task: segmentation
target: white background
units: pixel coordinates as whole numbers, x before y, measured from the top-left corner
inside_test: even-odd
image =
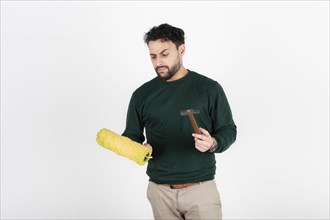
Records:
[[[261,1],[179,2],[43,1],[1,1],[1,218],[32,219],[44,218],[83,219],[152,219],[152,211],[146,196],[148,178],[145,172],[146,166],[140,166],[101,147],[95,142],[96,134],[103,126],[120,134],[124,129],[128,104],[131,94],[138,86],[156,76],[149,59],[147,48],[143,42],[143,34],[154,26],[165,22],[182,28],[186,34],[186,54],[184,58],[185,67],[217,80],[223,87],[229,100],[238,130],[237,141],[224,153],[217,155],[217,181],[223,205],[223,218],[228,219],[329,219],[329,7],[329,1]]]

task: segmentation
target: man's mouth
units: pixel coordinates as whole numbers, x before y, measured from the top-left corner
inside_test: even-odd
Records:
[[[158,73],[161,73],[166,71],[167,69],[167,67],[157,67],[156,69]]]

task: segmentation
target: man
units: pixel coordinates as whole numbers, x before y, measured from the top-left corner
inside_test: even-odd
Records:
[[[229,105],[222,87],[215,81],[185,68],[182,61],[185,53],[184,31],[180,29],[167,24],[163,24],[154,27],[145,34],[144,39],[148,47],[153,66],[158,76],[138,88],[132,95],[128,110],[126,128],[123,135],[141,143],[145,142],[144,129],[148,143],[144,144],[153,149],[153,158],[148,162],[147,173],[150,179],[147,191],[147,196],[151,204],[155,219],[221,219],[222,215],[220,198],[214,178],[216,167],[215,153],[220,153],[226,150],[236,140],[236,126],[233,120]],[[200,113],[195,115],[201,134],[194,133],[190,122],[187,116],[181,116],[180,111],[186,109],[198,109]]]

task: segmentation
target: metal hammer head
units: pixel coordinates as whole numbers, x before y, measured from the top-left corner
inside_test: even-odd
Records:
[[[198,114],[201,112],[199,110],[193,109],[184,109],[186,110],[182,110],[181,109],[180,114],[183,116],[191,114]]]
[[[194,117],[194,114],[197,114],[201,112],[199,110],[191,109],[187,109],[185,110],[181,110],[180,112],[181,116],[186,116],[187,114],[191,123],[195,133],[200,134],[201,134],[201,133]]]

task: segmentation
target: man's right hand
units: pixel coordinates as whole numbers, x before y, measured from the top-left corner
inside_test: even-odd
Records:
[[[152,150],[153,150],[151,145],[147,143],[144,143],[145,146],[151,149],[151,153],[152,155]]]

